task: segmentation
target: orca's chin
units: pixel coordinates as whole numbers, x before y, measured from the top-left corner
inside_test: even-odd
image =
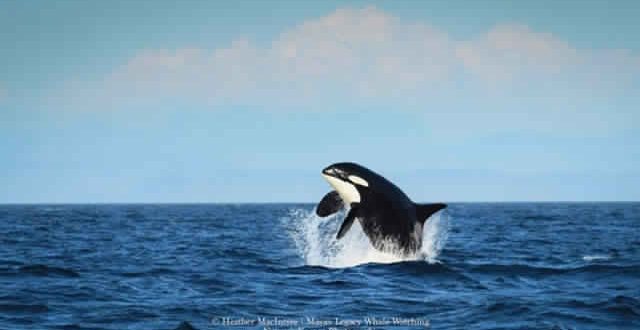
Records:
[[[360,202],[360,195],[356,188],[349,182],[337,177],[330,174],[325,174],[324,171],[322,175],[327,181],[338,193],[343,201],[348,205],[352,203],[356,203]]]
[[[322,173],[322,175],[327,182],[335,189],[337,190],[339,188],[336,186],[341,186],[341,183],[345,182],[339,177],[333,175]]]

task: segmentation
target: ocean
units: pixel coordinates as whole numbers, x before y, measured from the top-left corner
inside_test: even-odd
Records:
[[[327,218],[315,217],[313,204],[278,204],[0,205],[0,329],[305,329],[640,329],[640,203],[455,203],[431,218],[425,226],[422,251],[415,256],[402,259],[373,250],[357,223],[340,242],[334,239],[344,213]]]

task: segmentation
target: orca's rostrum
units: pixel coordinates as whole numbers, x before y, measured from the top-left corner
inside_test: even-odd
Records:
[[[335,189],[324,196],[316,208],[316,215],[325,217],[337,212],[346,206],[350,208],[337,234],[338,239],[342,238],[351,227],[354,221],[358,219],[364,232],[374,247],[381,251],[405,255],[411,255],[420,250],[422,243],[422,234],[424,222],[433,214],[442,209],[446,208],[446,204],[441,203],[427,204],[419,204],[412,202],[406,194],[395,185],[380,175],[359,164],[346,162],[333,164],[323,169],[322,174],[331,186]]]

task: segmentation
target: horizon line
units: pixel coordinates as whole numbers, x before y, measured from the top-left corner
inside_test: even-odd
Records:
[[[254,202],[248,201],[241,201],[235,202],[231,201],[217,202],[208,201],[206,202],[201,201],[191,202],[177,201],[179,202],[0,202],[0,206],[57,205],[267,205],[290,204],[316,204],[319,202],[299,201],[292,201],[272,202],[258,201]],[[440,202],[452,204],[486,204],[533,203],[605,203],[640,203],[640,200],[515,200],[511,201],[507,200],[500,200],[492,201],[471,200],[469,201],[440,201]],[[434,201],[419,201],[413,203],[428,203]]]

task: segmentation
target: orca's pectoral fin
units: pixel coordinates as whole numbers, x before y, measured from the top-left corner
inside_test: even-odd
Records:
[[[357,207],[353,206],[352,207],[348,213],[341,226],[337,234],[337,239],[341,239],[351,227],[353,223],[356,218],[357,212]]]
[[[446,208],[447,206],[446,204],[440,203],[436,203],[432,204],[415,204],[416,214],[416,216],[417,220],[423,223],[432,215],[442,209]]]
[[[321,200],[318,205],[316,209],[316,214],[321,217],[325,217],[335,213],[344,208],[344,204],[342,200],[337,191],[334,190],[326,194]]]

